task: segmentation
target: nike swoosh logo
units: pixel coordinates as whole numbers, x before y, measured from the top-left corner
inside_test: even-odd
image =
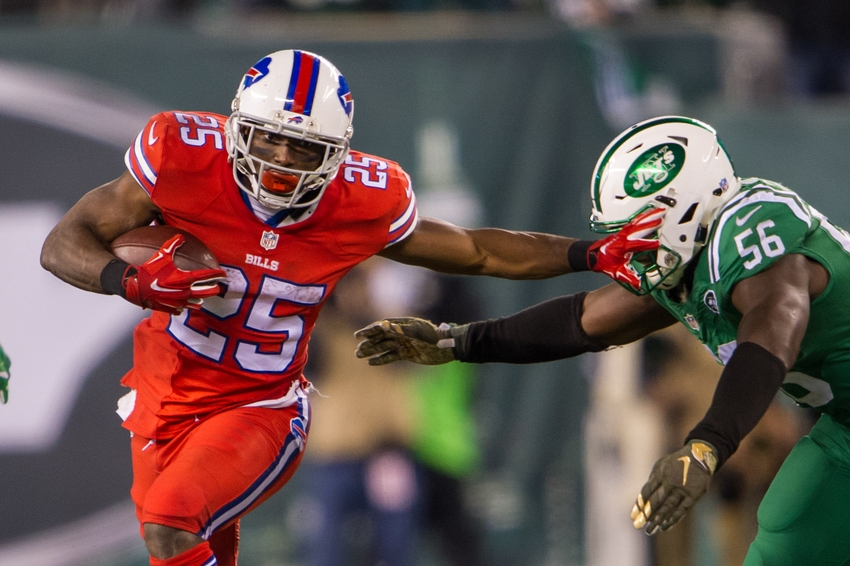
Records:
[[[158,137],[154,137],[154,129],[156,125],[156,122],[154,122],[149,131],[148,141],[148,145],[152,145],[156,143],[157,140],[158,142]]]
[[[180,292],[180,290],[178,289],[172,289],[164,288],[158,285],[158,279],[155,279],[150,285],[151,289],[161,292],[172,293]]]
[[[752,215],[762,207],[759,205],[743,217],[736,217],[735,222],[738,227],[743,226]]]
[[[687,474],[689,469],[690,463],[690,458],[687,456],[683,456],[677,459],[683,462],[683,479],[682,486],[685,487],[687,479]]]

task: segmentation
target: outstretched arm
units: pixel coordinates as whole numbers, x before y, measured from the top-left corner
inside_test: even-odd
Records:
[[[487,275],[513,279],[541,279],[572,272],[568,259],[568,248],[577,239],[533,232],[518,232],[493,228],[475,229],[462,228],[438,219],[420,217],[415,231],[403,241],[384,250],[379,255],[402,263],[421,266],[445,273],[471,275]]]
[[[125,172],[122,176],[87,193],[74,205],[49,234],[44,243],[41,255],[42,266],[64,281],[84,290],[100,293],[105,292],[101,285],[100,276],[105,266],[116,258],[106,250],[106,245],[120,235],[132,229],[150,224],[158,215],[157,209],[147,194],[129,173]]]
[[[644,528],[649,535],[672,527],[707,490],[713,473],[737,448],[742,439],[752,430],[766,411],[798,354],[808,322],[810,301],[824,291],[829,275],[821,265],[801,255],[791,254],[780,259],[768,269],[737,284],[732,293],[733,304],[743,315],[738,329],[736,350],[727,363],[718,383],[711,405],[705,417],[689,434],[684,448],[659,460],[654,467],[632,510],[631,517],[636,528]]]
[[[528,308],[510,316],[458,326],[442,325],[438,327],[431,322],[415,318],[398,318],[379,321],[359,331],[356,336],[362,340],[355,355],[361,358],[368,358],[371,365],[381,365],[400,360],[432,365],[457,360],[473,363],[497,362],[512,363],[537,363],[572,357],[582,353],[599,351],[609,346],[632,342],[656,330],[670,325],[676,320],[650,296],[637,297],[615,283],[594,291],[559,297]]]
[[[642,284],[630,262],[634,253],[657,249],[659,244],[655,234],[665,213],[665,209],[650,209],[639,215],[616,233],[599,240],[583,240],[532,232],[517,232],[491,228],[471,230],[455,226],[440,220],[422,218],[413,233],[403,241],[383,251],[380,255],[403,263],[417,265],[446,273],[493,276],[512,279],[540,279],[578,271],[593,271],[606,274],[614,280],[639,291]]]
[[[658,329],[671,325],[676,320],[649,295],[637,296],[618,285],[610,285],[592,292],[560,297],[529,308],[507,317],[459,326],[442,325],[438,327],[429,321],[407,317],[379,321],[355,333],[362,340],[357,351],[357,357],[367,358],[372,366],[402,360],[423,364],[440,364],[455,359],[471,362],[535,363],[565,358],[634,341]],[[657,249],[658,241],[654,237],[665,210],[651,209],[636,217],[616,233],[595,242],[581,241],[542,234],[509,232],[501,230],[467,230],[434,220],[426,220],[409,240],[387,250],[383,255],[395,260],[455,273],[486,274],[508,277],[542,277],[589,269],[605,273],[623,285],[640,290],[640,281],[630,264],[633,252]]]

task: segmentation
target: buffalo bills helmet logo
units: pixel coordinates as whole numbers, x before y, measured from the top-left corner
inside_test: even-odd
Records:
[[[269,65],[271,61],[271,57],[267,56],[258,62],[245,74],[242,85],[243,89],[247,88],[258,82],[269,74]]]
[[[287,123],[301,124],[303,122],[303,118],[300,116],[292,116],[287,119]]]
[[[337,91],[338,96],[346,114],[350,116],[353,109],[353,99],[346,81],[342,75],[339,75],[339,87]]]

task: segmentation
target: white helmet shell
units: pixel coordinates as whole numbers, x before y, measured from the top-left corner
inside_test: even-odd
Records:
[[[233,162],[234,176],[238,185],[265,206],[276,209],[309,207],[316,204],[346,158],[352,133],[353,100],[345,79],[335,66],[319,55],[299,50],[285,50],[270,54],[259,61],[245,74],[232,104],[233,112],[226,123],[227,150]],[[305,171],[279,166],[250,154],[253,137],[258,130],[312,143],[325,151],[320,164],[315,170]],[[295,189],[284,194],[262,185],[263,174],[270,171],[289,175],[298,179]]]
[[[641,295],[656,289],[670,289],[678,283],[687,265],[704,245],[710,229],[721,207],[739,191],[740,185],[730,158],[712,127],[695,119],[678,116],[664,116],[638,123],[617,136],[603,152],[596,165],[591,182],[592,213],[591,230],[602,233],[616,232],[638,214],[650,207],[667,209],[658,232],[659,250],[650,254],[636,254],[631,263],[641,278]]]

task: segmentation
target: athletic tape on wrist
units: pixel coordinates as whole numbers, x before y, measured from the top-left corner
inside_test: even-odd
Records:
[[[439,325],[440,334],[441,338],[437,342],[437,348],[455,348],[455,339],[450,333],[452,326],[449,324],[444,322]]]

